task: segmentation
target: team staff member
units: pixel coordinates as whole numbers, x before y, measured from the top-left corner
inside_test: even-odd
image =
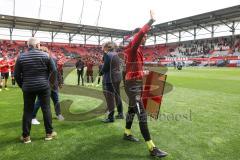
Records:
[[[84,63],[81,59],[80,57],[79,59],[76,63],[75,65],[77,70],[78,82],[78,86],[80,83],[80,78],[81,76],[82,86],[84,86],[84,81],[83,77],[84,69]]]
[[[53,61],[47,53],[40,51],[40,43],[37,39],[32,37],[28,42],[29,51],[21,54],[18,58],[16,62],[14,75],[17,83],[23,92],[24,105],[24,109],[22,121],[22,132],[23,130],[22,137],[23,143],[31,143],[30,135],[32,115],[35,101],[36,97],[39,98],[42,111],[43,115],[45,129],[46,135],[45,140],[52,140],[57,135],[56,132],[53,132],[52,121],[50,106],[50,88],[49,77],[51,72],[56,80],[57,75],[57,71]],[[54,81],[51,83],[56,83]]]
[[[4,83],[2,84],[2,88],[4,85],[5,89],[5,90],[9,90],[7,87],[7,83],[9,76],[9,65],[8,61],[7,56],[4,56],[2,61],[0,61],[1,73],[1,78],[2,78]]]
[[[134,141],[138,141],[131,133],[131,129],[135,113],[136,114],[137,114],[139,122],[141,133],[147,145],[151,156],[158,157],[163,157],[168,156],[166,152],[162,151],[155,146],[150,136],[147,120],[147,114],[144,108],[144,106],[141,97],[143,86],[143,78],[144,74],[143,69],[143,55],[141,45],[143,45],[145,42],[147,38],[147,33],[150,29],[151,25],[154,23],[155,19],[152,11],[150,11],[150,18],[149,22],[140,29],[139,28],[136,34],[135,34],[133,39],[125,49],[124,51],[126,56],[125,63],[126,61],[126,67],[125,86],[125,90],[129,99],[129,106],[127,115],[126,120],[126,126],[125,130],[124,137],[125,140]]]

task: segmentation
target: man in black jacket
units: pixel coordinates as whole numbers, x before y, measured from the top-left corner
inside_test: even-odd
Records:
[[[50,90],[49,77],[51,73],[54,75],[54,84],[57,76],[57,71],[53,61],[47,53],[40,51],[40,43],[37,39],[32,37],[28,40],[29,51],[26,53],[22,53],[18,58],[16,62],[15,71],[15,78],[17,83],[23,92],[24,104],[24,109],[22,123],[22,131],[23,129],[22,138],[23,143],[31,143],[30,135],[32,115],[34,107],[35,100],[37,96],[38,96],[43,114],[44,123],[46,134],[45,140],[51,140],[57,135],[56,132],[53,132],[52,121],[50,106]]]
[[[83,87],[84,83],[83,77],[84,69],[84,63],[81,59],[80,57],[79,59],[76,63],[75,65],[76,65],[78,80],[78,86],[80,83],[80,77],[81,75],[82,85]]]

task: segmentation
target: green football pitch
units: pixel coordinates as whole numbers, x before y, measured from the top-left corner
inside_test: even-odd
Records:
[[[240,141],[240,69],[234,68],[184,68],[180,71],[176,70],[170,68],[166,74],[168,75],[167,82],[173,86],[172,90],[164,95],[163,102],[161,107],[160,116],[158,120],[149,119],[149,127],[153,141],[161,149],[166,151],[170,154],[164,159],[169,160],[236,160],[240,159],[239,153]],[[31,135],[32,143],[23,145],[20,141],[21,129],[21,119],[23,110],[22,91],[18,88],[13,88],[9,83],[9,91],[3,90],[0,94],[0,160],[107,160],[143,160],[152,159],[149,155],[146,145],[140,133],[137,120],[134,123],[132,131],[135,136],[140,138],[140,143],[133,143],[122,140],[123,133],[125,124],[124,120],[117,120],[111,124],[104,124],[100,122],[105,116],[103,113],[98,116],[88,117],[84,114],[99,107],[99,104],[105,105],[103,100],[97,96],[102,96],[101,90],[101,86],[96,86],[96,82],[92,85],[81,87],[76,86],[76,74],[73,70],[65,80],[66,86],[70,85],[66,92],[64,86],[60,96],[61,101],[71,100],[71,104],[70,111],[76,116],[80,116],[79,120],[66,117],[66,121],[60,122],[56,120],[53,108],[53,125],[58,134],[57,139],[48,142],[44,141],[44,135],[45,137],[42,115],[39,110],[38,117],[41,123],[39,126],[32,126]],[[124,103],[124,112],[127,112],[127,105]],[[77,94],[68,94],[72,92]]]

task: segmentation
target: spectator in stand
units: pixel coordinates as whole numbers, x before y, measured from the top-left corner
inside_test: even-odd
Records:
[[[52,123],[52,119],[50,105],[50,88],[49,77],[52,72],[54,79],[53,83],[54,85],[57,75],[57,71],[53,61],[47,53],[40,51],[40,41],[33,37],[28,40],[29,51],[21,54],[18,58],[16,62],[14,74],[16,82],[23,91],[24,107],[22,122],[22,131],[23,131],[21,139],[24,143],[31,143],[30,135],[32,115],[34,109],[34,105],[36,97],[39,97],[41,107],[43,114],[44,123],[46,135],[45,140],[47,141],[52,139],[57,136],[57,133],[53,131]]]
[[[91,80],[93,84],[93,65],[94,65],[93,61],[89,58],[87,58],[86,67],[87,65],[87,83],[89,83],[89,79],[91,76]]]
[[[2,80],[3,78],[3,82],[2,87],[5,87],[5,90],[9,90],[7,87],[7,83],[9,76],[9,62],[6,54],[5,56],[4,54],[3,58],[4,59],[0,61],[1,75]]]
[[[78,84],[79,86],[80,82],[80,78],[81,76],[82,86],[84,86],[84,80],[83,76],[84,72],[84,62],[80,59],[82,58],[79,58],[75,65],[77,70]]]

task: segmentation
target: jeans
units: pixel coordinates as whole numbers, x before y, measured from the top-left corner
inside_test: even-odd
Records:
[[[54,104],[54,106],[55,112],[57,116],[61,114],[60,104],[59,101],[59,97],[58,90],[51,90],[51,98]],[[38,98],[34,106],[33,114],[33,118],[36,118],[37,113],[41,105],[40,106],[40,102],[39,98]]]
[[[24,91],[23,93],[24,105],[24,109],[22,121],[22,128],[23,132],[21,136],[26,137],[30,135],[31,125],[32,116],[34,108],[34,104],[37,96],[38,96],[40,105],[43,113],[44,124],[45,128],[46,134],[51,134],[53,129],[52,124],[52,119],[50,107],[50,89],[45,89],[47,90],[42,90],[30,92]]]

